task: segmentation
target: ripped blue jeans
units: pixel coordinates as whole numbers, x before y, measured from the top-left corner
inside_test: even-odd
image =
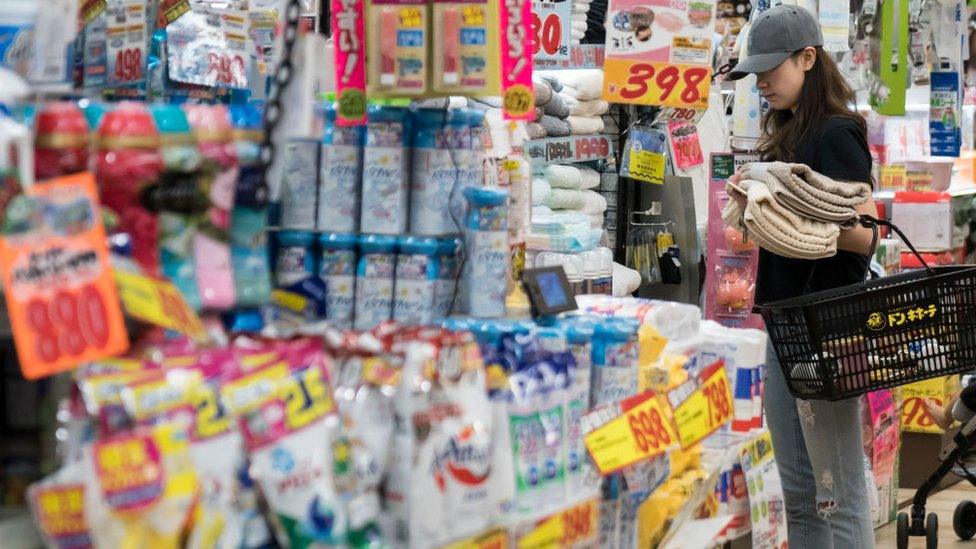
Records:
[[[771,433],[775,456],[782,483],[788,520],[790,549],[858,549],[875,547],[865,475],[860,416],[860,400],[856,398],[834,402],[798,400],[791,395],[774,351],[771,346],[767,350],[766,380],[764,390],[764,401],[767,423]]]

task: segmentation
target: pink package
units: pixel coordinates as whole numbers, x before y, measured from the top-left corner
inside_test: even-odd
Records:
[[[740,165],[755,158],[729,154],[713,154],[711,158],[711,175],[708,194],[708,228],[707,235],[705,299],[705,318],[729,327],[763,329],[763,324],[760,316],[752,313],[754,302],[755,283],[758,266],[758,249],[755,244],[744,239],[742,233],[734,227],[727,227],[721,218],[721,212],[729,199],[725,191],[726,182]]]

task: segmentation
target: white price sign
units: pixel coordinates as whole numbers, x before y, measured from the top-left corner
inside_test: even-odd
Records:
[[[532,0],[532,17],[531,21],[533,37],[533,55],[535,60],[559,61],[568,60],[570,56],[570,48],[572,25],[572,2],[568,0]]]
[[[145,80],[145,73],[147,45],[147,25],[144,2],[130,0],[121,2],[109,2],[106,13],[107,19],[106,26],[107,82],[109,86],[118,86],[135,84]]]

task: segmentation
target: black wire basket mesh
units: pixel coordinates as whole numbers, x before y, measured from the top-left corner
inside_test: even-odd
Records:
[[[874,230],[874,246],[877,242],[879,224],[891,227],[922,262],[924,270],[877,278],[860,283],[757,306],[762,316],[791,393],[800,399],[837,400],[858,396],[876,390],[971,370],[976,366],[976,266],[929,267],[899,229],[890,223],[865,216],[860,223]]]

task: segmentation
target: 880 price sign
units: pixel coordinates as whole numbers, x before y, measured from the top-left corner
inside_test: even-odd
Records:
[[[638,62],[622,59],[606,59],[605,64],[604,89],[603,96],[609,102],[703,109],[707,107],[711,78],[711,71],[709,67],[689,65],[679,65],[657,62]]]
[[[0,263],[7,305],[21,368],[26,378],[35,379],[74,367],[82,363],[119,354],[129,347],[117,292],[108,262],[108,254],[92,174],[79,174],[34,185],[26,194],[38,204],[36,211],[44,212],[41,219],[26,230],[0,238]]]

